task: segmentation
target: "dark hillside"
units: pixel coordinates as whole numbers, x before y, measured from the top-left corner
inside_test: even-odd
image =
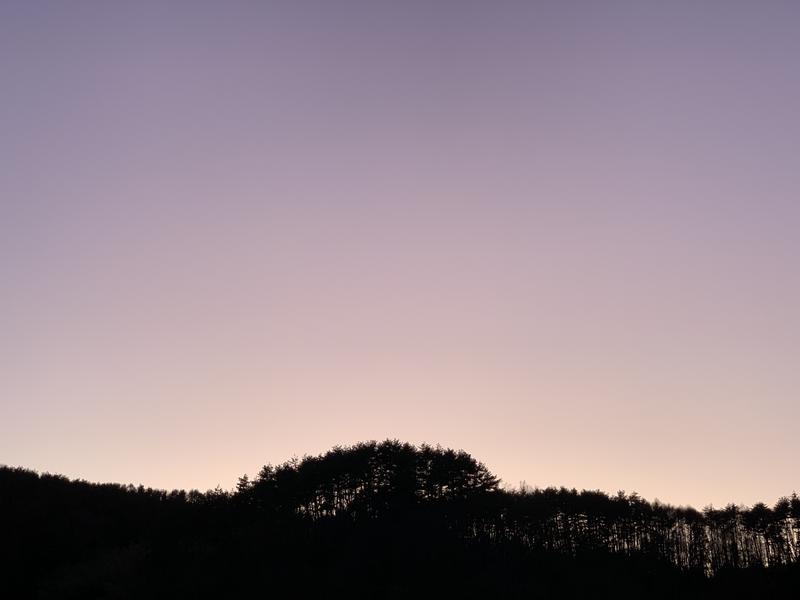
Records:
[[[0,468],[0,597],[9,598],[179,598],[290,595],[294,597],[328,596],[369,597],[610,597],[619,598],[796,597],[800,590],[800,501],[795,494],[771,508],[764,505],[701,512],[646,502],[638,496],[562,489],[504,492],[487,468],[464,452],[385,441],[334,449],[323,455],[266,467],[252,480],[242,477],[235,491],[172,492],[112,484],[94,484],[13,468]]]

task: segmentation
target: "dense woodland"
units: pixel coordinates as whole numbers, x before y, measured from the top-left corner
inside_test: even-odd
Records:
[[[763,504],[700,511],[647,502],[635,494],[559,489],[502,490],[496,477],[465,452],[385,440],[335,448],[325,454],[265,467],[252,480],[243,475],[234,491],[166,491],[114,484],[93,484],[17,468],[0,467],[0,598],[169,598],[258,596],[388,598],[423,597],[613,597],[617,598],[800,597],[800,499],[794,494],[769,507]]]

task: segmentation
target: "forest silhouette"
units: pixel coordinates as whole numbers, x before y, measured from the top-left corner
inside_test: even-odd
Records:
[[[116,484],[96,484],[18,468],[0,467],[0,598],[228,598],[247,597],[452,598],[600,598],[800,598],[800,499],[796,494],[780,499],[776,505],[697,510],[644,501],[639,495],[559,488],[505,490],[484,465],[462,451],[388,441],[366,442],[264,468],[252,479],[242,475],[234,490],[170,491]]]

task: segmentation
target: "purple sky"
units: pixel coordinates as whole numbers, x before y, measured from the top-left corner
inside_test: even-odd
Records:
[[[85,477],[168,487],[225,487],[264,464],[358,440],[392,438],[465,448],[511,485],[557,485],[631,491],[677,504],[771,501],[800,487],[797,473],[800,371],[800,117],[800,5],[793,2],[507,2],[490,1],[319,2],[25,2],[0,3],[0,463]]]

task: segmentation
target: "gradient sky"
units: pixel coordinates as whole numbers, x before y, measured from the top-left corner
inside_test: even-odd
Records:
[[[0,462],[100,481],[132,482],[161,487],[231,487],[239,475],[292,456],[324,451],[335,444],[390,437],[466,449],[509,484],[631,490],[675,504],[770,503],[800,487],[797,464],[800,447],[800,234],[800,5],[789,1],[541,2],[402,1],[42,2],[6,0],[0,4]]]

